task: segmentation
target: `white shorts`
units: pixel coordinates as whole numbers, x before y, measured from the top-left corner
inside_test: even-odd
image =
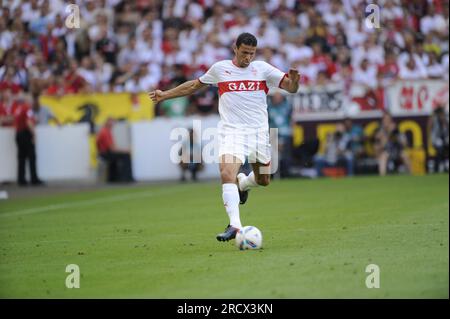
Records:
[[[223,132],[219,133],[219,158],[226,154],[232,155],[240,160],[243,165],[247,157],[249,163],[255,163],[268,164],[271,160],[271,146],[269,138],[269,133],[267,130],[259,131],[241,133],[243,132]]]

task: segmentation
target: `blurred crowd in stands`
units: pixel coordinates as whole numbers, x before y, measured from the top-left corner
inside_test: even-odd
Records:
[[[380,6],[380,28],[368,28],[365,23],[366,1],[358,0],[320,1],[271,0],[267,1],[249,0],[236,1],[228,0],[140,0],[134,1],[112,0],[75,0],[79,7],[80,28],[66,28],[66,20],[69,13],[66,2],[59,0],[3,0],[0,10],[0,87],[11,86],[15,91],[38,92],[51,95],[59,95],[81,92],[146,92],[156,87],[164,89],[200,75],[216,61],[232,57],[232,45],[237,35],[245,31],[255,34],[258,39],[257,59],[262,59],[285,71],[292,66],[300,70],[302,84],[309,85],[331,81],[357,82],[373,87],[397,79],[448,78],[449,59],[448,50],[449,9],[447,0],[390,0],[370,1]],[[212,97],[206,94],[195,102],[203,108],[210,105]],[[179,102],[176,106],[183,110],[186,103]]]
[[[166,0],[76,0],[80,15],[67,7],[68,3],[61,0],[1,0],[0,6],[0,108],[4,109],[27,96],[31,105],[32,98],[41,95],[62,96],[73,93],[112,92],[145,92],[157,88],[164,90],[201,75],[216,61],[233,58],[232,44],[241,32],[251,32],[259,39],[256,59],[267,61],[285,72],[292,66],[300,71],[302,85],[320,85],[334,82],[343,83],[347,89],[354,83],[362,84],[368,88],[385,87],[399,79],[449,79],[449,0],[383,0],[375,1],[353,0],[317,0],[313,1],[279,0]],[[164,101],[156,106],[156,114],[170,117],[183,116],[194,113],[206,114],[217,113],[217,93],[212,87],[193,96]],[[366,26],[366,8],[369,3],[376,3],[380,9],[379,29]],[[80,18],[79,28],[68,28],[66,24],[69,14]],[[378,158],[384,163],[386,155],[378,149]],[[327,159],[321,158],[316,163],[320,166],[327,165]],[[330,137],[330,146],[333,139],[342,139],[345,135]],[[390,135],[384,136],[380,133],[379,139],[389,140]],[[350,171],[350,157],[344,156]]]

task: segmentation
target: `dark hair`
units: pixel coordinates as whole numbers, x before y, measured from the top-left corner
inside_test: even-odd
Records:
[[[243,33],[239,35],[236,41],[236,47],[239,48],[241,44],[243,44],[255,47],[257,46],[257,40],[255,36],[249,33]]]

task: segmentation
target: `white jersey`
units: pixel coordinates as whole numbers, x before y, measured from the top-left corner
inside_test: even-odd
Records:
[[[248,67],[244,68],[236,66],[232,60],[224,60],[213,64],[209,70],[199,78],[200,83],[217,85],[219,90],[219,112],[221,119],[219,126],[219,130],[223,132],[249,129],[268,130],[268,117],[266,96],[270,87],[278,87],[286,74],[267,63],[263,61],[255,61],[250,63]]]

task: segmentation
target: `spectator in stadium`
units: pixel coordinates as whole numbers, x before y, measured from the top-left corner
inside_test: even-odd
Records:
[[[98,84],[98,79],[96,75],[95,69],[95,65],[91,56],[85,56],[82,61],[80,67],[77,72],[87,83],[90,91],[95,91],[96,87]]]
[[[427,13],[420,21],[420,30],[423,34],[427,35],[431,32],[443,32],[447,30],[448,30],[448,19],[447,22],[446,22],[442,14],[436,12],[436,8],[433,4],[429,4],[428,6]]]
[[[136,24],[139,20],[141,18],[138,10],[136,10],[135,3],[133,2],[124,1],[119,4],[119,9],[121,9],[120,13],[116,14],[117,19],[117,23],[121,24],[122,25],[131,25]]]
[[[286,38],[286,40],[291,40],[302,38],[303,44],[304,42],[304,37],[302,34],[302,29],[300,28],[298,20],[296,15],[294,14],[290,14],[288,20],[288,25],[286,29],[284,31],[284,35]],[[276,40],[280,41],[279,39]],[[276,44],[279,45],[279,44],[280,43]]]
[[[341,65],[340,65],[337,72],[334,74],[332,80],[336,83],[341,83],[343,86],[343,91],[346,96],[350,96],[350,94],[349,93],[352,87],[353,71],[353,70],[350,63],[345,63]]]
[[[343,9],[342,11],[342,6],[341,1],[333,0],[331,2],[331,6],[330,10],[325,13],[324,18],[324,19],[326,23],[329,27],[330,31],[332,34],[336,34],[336,30],[338,25],[345,25],[346,23],[346,19]]]
[[[319,72],[325,72],[328,78],[332,77],[333,75],[336,71],[336,66],[332,60],[330,54],[322,51],[324,46],[322,43],[318,42],[313,42],[312,47],[314,54],[311,60],[311,62],[317,65],[319,70]]]
[[[317,172],[317,176],[323,176],[323,169],[329,167],[345,167],[347,175],[352,176],[354,172],[354,161],[352,152],[349,148],[350,144],[349,136],[344,134],[345,130],[344,126],[342,124],[338,124],[334,133],[328,133],[325,146],[325,150],[323,155],[316,155],[314,160],[315,166]]]
[[[393,83],[394,81],[398,79],[399,69],[399,68],[396,61],[396,56],[394,52],[390,51],[385,53],[385,61],[382,65],[378,65],[378,75],[382,76],[381,77],[381,80],[383,87]]]
[[[28,76],[26,71],[13,65],[9,65],[5,63],[0,69],[0,87],[5,87],[7,86],[12,88],[14,94],[17,93],[27,87],[28,80]],[[5,60],[7,59],[5,56]]]
[[[383,151],[387,143],[390,132],[394,129],[396,125],[393,120],[389,113],[385,112],[384,112],[381,120],[378,127],[373,136],[373,145],[375,154],[378,159],[379,156]]]
[[[1,53],[11,48],[13,44],[14,36],[13,32],[12,32],[7,28],[5,19],[0,19],[0,52]],[[1,58],[1,54],[0,55]]]
[[[377,70],[375,66],[369,64],[369,60],[365,58],[361,61],[360,67],[356,68],[353,74],[353,80],[355,83],[359,83],[364,85],[369,91],[374,89],[378,86],[377,79]]]
[[[304,35],[300,35],[299,37],[295,38],[288,38],[285,44],[281,48],[285,55],[289,63],[293,63],[294,61],[307,59],[311,59],[314,54],[313,50],[305,44],[305,39]]]
[[[54,121],[57,125],[61,125],[59,121],[48,107],[44,106],[42,106],[39,100],[39,94],[34,93],[32,97],[32,105],[33,117],[34,115],[36,125],[48,125],[50,121]]]
[[[299,60],[296,60],[293,64],[294,67],[301,72],[302,75],[301,80],[301,84],[310,85],[311,85],[315,84],[319,73],[319,68],[317,64],[311,63],[311,59],[307,57],[306,57]],[[323,72],[324,74],[324,71],[320,71]]]
[[[183,141],[182,145],[179,151],[179,155],[181,159],[180,163],[181,173],[181,181],[186,181],[186,172],[189,171],[191,175],[191,179],[194,181],[197,181],[197,173],[202,170],[203,170],[204,166],[203,167],[201,152],[202,152],[201,145],[198,140],[198,136],[195,134],[193,129],[189,129],[189,137]]]
[[[132,71],[137,68],[137,64],[139,61],[139,55],[142,51],[136,49],[136,38],[135,36],[131,36],[128,41],[127,45],[121,50],[118,56],[118,66],[121,71],[124,72]]]
[[[75,58],[77,65],[86,57],[96,60],[95,55],[100,53],[105,63],[95,63],[94,70],[87,70],[107,77],[112,70],[111,85],[104,85],[105,77],[100,80],[102,88],[97,85],[93,87],[94,91],[124,91],[124,84],[131,76],[122,81],[115,81],[123,74],[136,72],[137,65],[131,70],[127,70],[128,63],[120,55],[126,48],[128,43],[136,42],[135,63],[152,63],[155,70],[165,68],[166,64],[181,63],[184,70],[189,69],[200,56],[205,70],[215,62],[232,56],[229,47],[240,30],[259,32],[261,45],[273,51],[271,58],[265,59],[278,68],[285,69],[297,61],[311,58],[308,52],[314,51],[313,63],[331,79],[338,68],[350,62],[353,68],[358,68],[362,59],[367,57],[370,65],[384,65],[384,55],[390,51],[403,57],[396,63],[402,71],[402,78],[424,78],[422,64],[431,78],[447,78],[448,53],[448,1],[426,1],[412,2],[387,0],[382,5],[381,16],[382,28],[376,32],[365,27],[364,19],[354,19],[360,9],[356,3],[345,1],[327,1],[300,3],[293,1],[271,1],[265,4],[244,2],[235,3],[231,1],[211,2],[165,1],[146,1],[147,5],[140,1],[135,4],[120,0],[96,1],[80,1],[81,28],[77,29],[68,29],[63,25],[67,14],[60,1],[36,1],[28,2],[12,1],[8,7],[4,5],[0,21],[0,53],[5,59],[0,62],[0,81],[6,77],[6,69],[11,68],[13,82],[24,90],[34,92],[37,87],[46,90],[51,81],[51,76],[62,74],[71,82],[80,77],[70,65]],[[68,93],[90,91],[79,79],[67,85]],[[443,75],[438,63],[428,64],[428,54],[434,51],[438,57],[444,56],[440,62],[444,68]],[[414,55],[419,72],[408,72],[407,61],[410,55]],[[354,54],[345,62],[343,47],[348,46]],[[148,69],[155,82],[162,78]],[[173,80],[173,74],[167,75],[162,72],[163,77]],[[197,76],[188,71],[183,75],[191,77]],[[32,57],[42,55],[43,64],[38,56],[35,63]],[[198,51],[205,42],[208,49]],[[329,58],[331,53],[337,65]],[[299,35],[299,30],[304,30],[304,35]],[[384,80],[390,77],[384,72]],[[88,82],[92,80],[87,71]],[[314,43],[320,44],[316,49]]]
[[[125,91],[130,92],[142,92],[150,89],[151,88],[156,86],[158,82],[149,72],[149,65],[142,63],[139,67],[137,71],[132,75],[132,77],[125,82]]]
[[[95,47],[96,51],[100,53],[104,58],[106,62],[115,65],[117,57],[118,46],[115,39],[112,34],[108,34],[108,30],[106,25],[100,28],[100,34],[99,38],[95,43]]]
[[[431,137],[431,142],[436,151],[436,154],[434,160],[434,172],[439,172],[444,171],[448,172],[449,132],[449,123],[448,116],[445,111],[443,107],[439,105],[440,106],[436,107],[431,116],[428,123],[428,133]]]
[[[402,17],[403,13],[401,7],[398,6],[394,0],[386,0],[382,9],[380,13],[381,13],[381,17],[384,22],[389,21],[393,21]]]
[[[330,80],[326,71],[319,71],[317,75],[316,81],[315,84],[316,87],[321,87],[325,86],[330,83]]]
[[[48,67],[42,54],[36,54],[33,65],[29,68],[28,72],[30,80],[30,87],[33,92],[40,91],[48,85],[51,78],[52,72]]]
[[[396,124],[389,113],[385,112],[383,115],[380,125],[374,136],[374,148],[378,163],[378,168],[380,176],[385,176],[388,171],[392,171],[399,168],[403,164],[407,172],[410,172],[410,160],[405,150],[407,146],[406,136],[399,131]]]
[[[426,35],[422,45],[423,51],[427,53],[434,53],[437,55],[435,56],[440,56],[442,52],[443,48],[437,43],[439,43],[439,39],[434,36],[433,33],[429,33],[431,34]]]
[[[35,139],[35,119],[33,115],[33,111],[23,97],[16,98],[16,101],[13,100],[10,92],[11,88],[6,88],[3,94],[2,102],[0,104],[0,123],[7,126],[11,125],[11,119],[16,131],[15,139],[17,144],[18,170],[17,181],[19,186],[27,186],[28,184],[25,173],[26,163],[28,162],[30,171],[31,185],[36,186],[45,184],[38,178],[36,164]]]
[[[365,157],[364,144],[364,135],[363,128],[359,125],[354,123],[351,118],[346,118],[343,122],[343,137],[342,141],[343,145],[342,144],[341,148],[347,148],[345,155],[348,159],[351,159],[347,161],[348,166],[347,167],[348,175],[354,175],[354,167],[357,161]]]
[[[280,166],[279,168],[280,178],[289,177],[289,170],[291,162],[292,131],[291,122],[292,106],[280,92],[277,92],[268,98],[269,127],[278,129],[278,151]]]
[[[43,94],[57,97],[61,97],[65,94],[64,93],[65,90],[63,77],[60,75],[52,75],[49,79],[48,85],[44,91],[43,89]]]
[[[429,61],[428,65],[427,66],[427,70],[428,78],[433,79],[440,79],[444,77],[444,73],[446,72],[443,65],[440,63],[438,57],[435,52],[432,51],[428,53]]]
[[[64,88],[64,94],[72,94],[87,91],[89,86],[87,82],[78,72],[78,68],[79,66],[77,60],[72,59],[69,64],[69,68],[64,71],[63,75],[64,83],[65,83]]]
[[[400,64],[400,68],[399,75],[400,79],[407,80],[414,80],[423,79],[427,78],[427,74],[425,66],[420,62],[418,62],[416,58],[412,55],[410,55],[406,63],[407,64]]]
[[[326,25],[321,15],[315,12],[314,17],[313,15],[309,22],[309,27],[306,31],[307,38],[306,43],[311,46],[314,52],[315,57],[319,57],[322,53],[323,47],[327,46],[327,41],[326,39],[328,34],[328,30]],[[320,49],[320,52],[317,50]],[[317,46],[314,45],[317,44]]]
[[[114,140],[112,131],[114,123],[113,118],[108,118],[106,122],[99,132],[96,139],[97,148],[101,158],[108,163],[108,182],[133,182],[130,152],[129,150],[121,149],[117,148]]]
[[[407,140],[405,135],[400,132],[398,128],[396,128],[391,132],[386,148],[387,160],[386,162],[387,168],[382,168],[385,172],[388,168],[393,171],[399,168],[400,165],[404,165],[405,168],[408,173],[411,171],[411,166],[409,157],[406,152],[407,144]],[[386,155],[382,154],[381,159],[381,166],[385,165],[385,156]]]
[[[97,53],[93,55],[93,61],[95,71],[94,75],[96,78],[95,92],[108,92],[109,87],[108,85],[112,77],[113,70],[113,66],[109,63],[105,62],[103,56]]]

